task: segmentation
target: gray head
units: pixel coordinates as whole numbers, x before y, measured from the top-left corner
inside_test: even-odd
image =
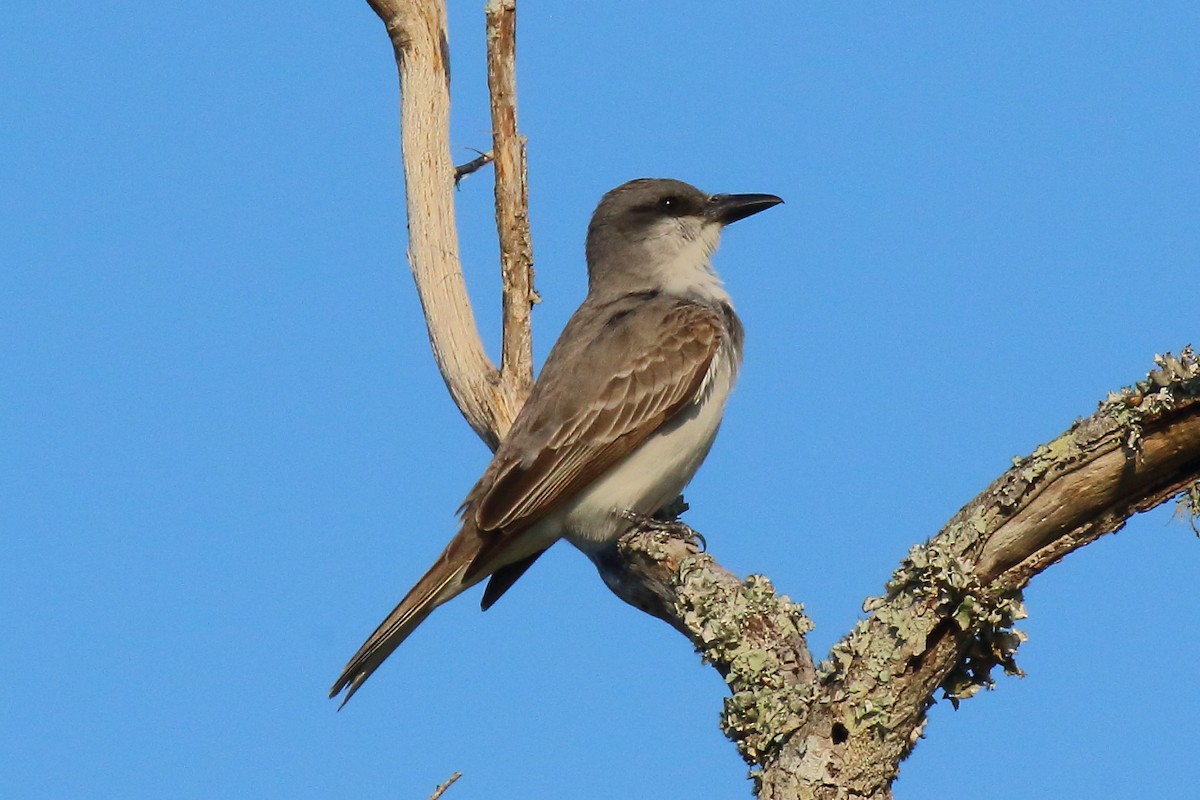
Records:
[[[648,289],[676,289],[686,292],[695,284],[708,282],[717,287],[721,285],[712,270],[710,258],[718,243],[721,231],[725,226],[782,202],[781,198],[767,194],[710,195],[679,180],[642,178],[628,182],[608,192],[595,210],[588,229],[586,252],[589,271],[589,290],[593,292],[609,290],[626,292]]]

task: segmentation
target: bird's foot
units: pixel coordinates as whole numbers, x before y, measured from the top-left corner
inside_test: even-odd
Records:
[[[698,552],[704,552],[707,547],[705,537],[685,523],[678,519],[672,508],[669,507],[650,516],[629,510],[624,511],[622,516],[633,524],[633,528],[637,530],[663,533],[673,538],[677,538],[698,549]],[[681,498],[676,502],[683,505],[678,514],[687,508]]]

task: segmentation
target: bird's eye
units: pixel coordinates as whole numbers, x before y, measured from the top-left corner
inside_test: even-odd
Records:
[[[659,204],[662,209],[668,211],[674,211],[678,209],[680,205],[680,201],[678,197],[672,196],[667,196],[660,199]]]

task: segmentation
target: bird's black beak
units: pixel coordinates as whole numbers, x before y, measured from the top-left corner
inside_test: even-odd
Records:
[[[769,194],[718,194],[711,197],[709,201],[708,212],[711,218],[723,225],[727,225],[760,212],[783,202],[780,197]]]

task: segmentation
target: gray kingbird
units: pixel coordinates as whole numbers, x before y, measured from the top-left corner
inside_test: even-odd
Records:
[[[783,202],[771,194],[710,195],[675,179],[638,179],[607,192],[595,210],[587,231],[588,294],[552,349],[530,395],[484,473],[459,509],[463,526],[438,559],[353,656],[331,689],[330,698],[346,691],[344,703],[435,608],[488,577],[481,605],[486,610],[556,541],[564,538],[586,553],[597,554],[631,528],[633,519],[653,514],[676,498],[694,475],[714,441],[742,356],[743,328],[710,261],[724,226]]]

